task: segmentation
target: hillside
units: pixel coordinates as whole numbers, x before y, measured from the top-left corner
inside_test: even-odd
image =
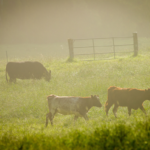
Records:
[[[113,107],[109,110],[109,115],[107,118],[104,109],[104,105],[107,99],[107,90],[109,86],[115,86],[129,88],[148,89],[150,86],[150,68],[149,51],[136,57],[130,57],[113,60],[87,61],[83,61],[77,60],[73,62],[68,62],[64,59],[60,60],[36,59],[41,62],[47,69],[52,71],[52,78],[50,82],[46,82],[45,80],[20,80],[18,79],[16,84],[12,83],[12,84],[6,82],[5,77],[5,60],[0,60],[0,106],[0,149],[44,149],[42,150],[51,149],[127,149],[139,149],[146,150],[150,148],[149,142],[150,138],[149,134],[150,124],[150,102],[145,100],[144,104],[147,114],[147,118],[140,109],[136,110],[132,110],[132,114],[130,118],[127,112],[127,108],[120,107],[117,113],[119,118],[115,118],[112,112]],[[98,95],[103,106],[102,108],[93,107],[88,113],[89,121],[85,122],[83,118],[79,118],[74,124],[73,117],[74,116],[57,114],[54,119],[54,128],[49,124],[47,128],[45,128],[45,116],[48,111],[48,107],[46,98],[49,94],[72,96],[83,96]],[[22,61],[18,57],[18,61]]]

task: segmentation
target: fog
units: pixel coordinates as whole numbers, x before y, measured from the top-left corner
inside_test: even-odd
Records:
[[[76,39],[81,38],[88,38],[120,36],[130,36],[134,32],[138,32],[139,36],[149,37],[150,33],[149,29],[150,23],[148,19],[141,14],[136,12],[135,10],[128,6],[118,2],[115,0],[110,1],[110,0],[61,0],[13,0],[0,0],[0,43],[12,44],[21,43],[28,43],[45,44],[53,42],[63,42],[70,38]]]

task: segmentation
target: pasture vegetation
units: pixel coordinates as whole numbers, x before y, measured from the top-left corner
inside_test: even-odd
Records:
[[[104,105],[107,98],[107,88],[112,85],[121,87],[145,89],[150,88],[150,55],[148,51],[147,52],[141,53],[136,57],[130,56],[126,58],[121,58],[113,60],[85,61],[76,60],[72,62],[69,62],[64,59],[59,60],[55,59],[36,59],[43,63],[46,68],[52,70],[52,78],[50,82],[46,82],[44,79],[40,80],[21,80],[17,79],[17,83],[15,84],[6,83],[5,72],[6,60],[1,60],[0,63],[0,136],[0,149],[22,150],[29,149],[43,150],[54,149],[113,149],[117,150],[124,149],[150,149],[150,100],[143,103],[149,117],[146,117],[141,110],[132,110],[132,115],[128,118],[127,108],[119,108],[117,113],[119,118],[115,119],[111,108],[109,112],[109,117],[106,117],[104,109]],[[49,122],[47,129],[45,126],[46,113],[48,112],[48,107],[46,98],[49,94],[73,96],[82,96],[99,95],[101,103],[103,104],[103,108],[92,108],[88,114],[89,120],[87,123],[83,118],[79,118],[74,124],[73,116],[65,116],[58,114],[54,117],[54,126],[52,127]]]

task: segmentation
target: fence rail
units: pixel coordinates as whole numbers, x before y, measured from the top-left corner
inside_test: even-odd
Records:
[[[101,38],[95,38],[79,39],[68,39],[69,53],[71,59],[72,59],[77,55],[93,55],[95,61],[95,55],[100,54],[108,54],[112,53],[114,54],[114,58],[116,57],[116,53],[123,53],[134,52],[134,56],[137,56],[138,52],[138,41],[137,37],[138,39],[137,33],[133,33],[133,36],[127,37],[117,37]],[[122,39],[133,38],[133,43],[131,44],[115,44],[115,39],[120,39],[118,38]],[[133,46],[133,51],[124,52],[120,51],[121,52],[116,52],[116,47],[120,47],[121,46]],[[110,39],[112,43],[111,45],[103,45],[99,46],[95,45],[95,40],[107,40]],[[77,41],[86,41],[84,40],[88,40],[92,42],[92,44],[88,46],[74,46],[74,42]],[[86,53],[82,54],[78,53],[79,54],[74,54],[75,49],[80,49],[78,48],[82,49],[82,48],[86,49],[88,48],[92,48],[93,51],[90,53]],[[113,51],[111,52],[97,52],[96,53],[95,48],[103,48],[105,47],[112,47]]]

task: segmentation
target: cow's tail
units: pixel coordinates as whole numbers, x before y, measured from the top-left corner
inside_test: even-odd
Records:
[[[5,73],[6,77],[6,81],[8,82],[7,73],[7,69]]]

